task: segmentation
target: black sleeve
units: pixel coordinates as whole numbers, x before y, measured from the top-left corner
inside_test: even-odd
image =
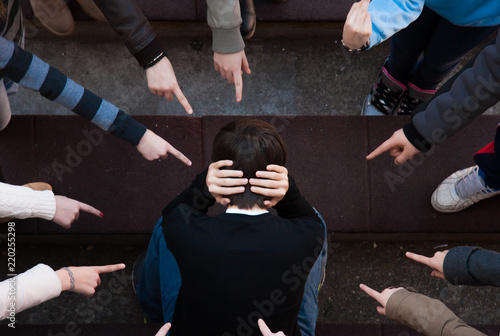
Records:
[[[314,209],[301,194],[293,178],[289,175],[289,187],[287,192],[283,199],[275,205],[275,209],[276,209],[279,216],[285,218],[289,219],[297,217],[311,217],[318,221],[320,221],[319,217]]]
[[[206,213],[210,207],[215,204],[215,199],[208,190],[206,183],[208,168],[197,175],[191,185],[169,203],[163,210],[163,216],[165,217],[173,210],[181,204],[192,211],[197,213],[199,212]]]
[[[488,250],[484,250],[479,247],[464,247],[453,247],[446,255],[443,266],[444,275],[449,282],[455,285],[497,286],[500,287],[500,253]]]
[[[149,22],[140,9],[135,0],[95,0],[96,4],[102,12],[115,32],[119,34],[129,51],[137,60],[140,65],[144,66],[148,64],[166,49],[165,45],[156,35]]]

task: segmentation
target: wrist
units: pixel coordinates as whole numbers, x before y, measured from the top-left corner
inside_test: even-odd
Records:
[[[212,48],[214,52],[221,54],[233,54],[241,51],[245,49],[245,44],[241,35],[240,29],[239,25],[232,29],[216,29],[212,28],[213,39],[212,44]]]
[[[61,287],[62,291],[65,291],[70,290],[71,286],[71,282],[69,274],[65,269],[60,269],[55,272],[59,278],[61,283]]]
[[[165,44],[156,36],[147,46],[140,51],[134,54],[134,56],[137,60],[140,66],[143,67],[149,63],[162,52],[166,50]]]
[[[422,152],[426,152],[429,151],[433,144],[428,141],[421,135],[413,124],[412,121],[404,126],[403,127],[403,132],[408,141],[416,148]]]
[[[155,58],[145,65],[143,67],[144,70],[148,70],[149,69],[158,63],[164,58],[166,57],[166,53],[167,52],[163,51],[162,52],[155,57]]]
[[[345,48],[350,52],[360,52],[364,51],[370,47],[370,40],[367,41],[358,48],[351,48],[349,47],[345,44],[343,39],[341,39],[342,46]]]

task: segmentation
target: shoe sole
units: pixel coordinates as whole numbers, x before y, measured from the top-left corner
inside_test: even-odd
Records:
[[[362,106],[361,115],[362,116],[372,117],[373,116],[377,117],[382,116],[386,116],[386,114],[377,110],[380,114],[381,115],[371,114],[367,114],[368,110],[368,108],[367,108],[372,95],[370,94],[368,94],[365,98],[365,99]]]

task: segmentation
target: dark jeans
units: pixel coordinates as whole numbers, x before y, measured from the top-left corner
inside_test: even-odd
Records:
[[[394,35],[391,40],[389,59],[386,66],[389,73],[396,79],[405,85],[410,82],[422,89],[433,90],[452,71],[462,58],[467,53],[497,30],[499,26],[487,27],[472,27],[458,26],[453,24],[425,6],[420,16],[406,28]],[[418,60],[422,52],[424,54],[422,60]]]
[[[476,163],[479,167],[485,174],[485,181],[488,186],[495,189],[500,189],[500,123],[497,127],[494,141],[489,144],[482,149],[474,155],[474,159]]]

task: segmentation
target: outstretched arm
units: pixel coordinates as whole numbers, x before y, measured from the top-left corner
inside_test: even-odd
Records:
[[[113,29],[119,34],[132,55],[136,58],[141,67],[147,67],[146,74],[149,89],[152,93],[165,98],[169,101],[173,101],[173,95],[175,95],[188,114],[192,114],[193,110],[182,92],[177,81],[172,65],[167,57],[165,57],[151,67],[147,65],[154,63],[155,59],[164,53],[166,49],[165,45],[155,33],[150,24],[140,9],[135,0],[95,0],[96,4],[103,13]]]
[[[431,258],[409,252],[406,254],[408,258],[433,268],[431,275],[437,277],[444,279],[455,285],[472,285],[481,286],[483,285],[500,287],[500,253],[494,251],[484,250],[479,247],[471,246],[462,246],[453,248],[448,251],[438,252]]]
[[[467,325],[460,319],[440,301],[402,288],[387,288],[380,293],[361,283],[360,287],[364,292],[379,302],[381,306],[376,308],[379,313],[397,321],[420,332],[428,336],[486,336],[486,335]]]
[[[400,165],[420,151],[426,152],[435,144],[441,144],[472,122],[475,118],[500,101],[500,33],[495,45],[487,47],[480,52],[475,61],[473,67],[465,71],[457,77],[449,92],[443,93],[431,101],[425,111],[415,114],[411,122],[395,132],[393,136],[369,155],[366,159],[372,159],[386,151],[391,151],[391,155],[396,156],[395,163]]]
[[[39,264],[29,270],[14,277],[0,282],[0,320],[9,318],[11,311],[17,313],[59,296],[61,292],[71,288],[71,280],[68,271],[64,269],[55,271],[49,266],[43,264]],[[73,274],[74,288],[72,291],[89,296],[93,295],[97,286],[101,284],[99,274],[104,273],[111,272],[125,268],[124,264],[84,267],[68,267]],[[14,290],[12,295],[12,287]]]
[[[0,77],[7,77],[30,89],[37,91],[44,97],[58,103],[84,118],[90,121],[102,129],[117,137],[125,140],[137,147],[145,159],[151,160],[165,156],[171,153],[185,163],[190,164],[188,159],[178,155],[173,147],[164,140],[158,137],[144,137],[147,132],[146,127],[135,120],[117,107],[79,85],[59,71],[35,56],[0,36]],[[149,130],[149,134],[154,133]]]
[[[100,211],[89,205],[63,196],[55,196],[51,190],[34,190],[28,187],[11,185],[4,183],[0,183],[0,218],[6,218],[11,217],[20,219],[31,218],[35,217],[53,221],[65,229],[69,229],[74,221],[78,219],[80,211],[88,212],[99,217],[104,217]]]
[[[214,52],[214,69],[221,74],[222,78],[226,80],[231,84],[235,84],[236,98],[237,102],[241,102],[243,86],[242,72],[249,74],[251,73],[247,59],[244,50],[245,45],[241,36],[240,30],[241,18],[239,4],[239,0],[207,0],[207,18],[208,24],[212,30],[213,38],[213,43],[212,48]]]

